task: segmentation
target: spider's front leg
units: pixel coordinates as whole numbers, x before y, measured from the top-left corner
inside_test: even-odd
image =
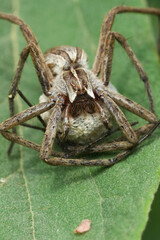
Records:
[[[50,81],[51,82],[53,78],[51,71],[45,62],[45,59],[42,52],[34,35],[32,31],[29,27],[24,21],[19,18],[15,16],[10,14],[0,13],[0,18],[3,19],[7,20],[15,24],[19,25],[20,28],[29,46],[29,51],[31,55],[32,60],[36,70],[37,75],[41,85],[43,92],[46,96],[49,96]]]
[[[130,111],[144,119],[152,123],[156,123],[157,122],[157,118],[156,117],[153,113],[142,107],[136,103],[129,99],[128,99],[121,95],[117,93],[113,93],[105,89],[101,90],[95,89],[96,93],[99,97],[105,104],[108,109],[120,128],[126,137],[129,141],[129,142],[134,144],[138,141],[137,136],[137,135],[133,129],[132,128],[125,116],[118,106],[119,105]]]
[[[18,89],[18,85],[20,80],[24,65],[29,54],[31,54],[32,60],[36,70],[37,75],[39,80],[44,94],[48,96],[50,94],[49,92],[50,82],[52,79],[52,75],[49,68],[48,67],[45,63],[45,60],[40,48],[39,49],[38,43],[33,33],[29,27],[19,18],[13,15],[2,13],[0,13],[0,18],[3,19],[7,20],[15,24],[19,25],[20,28],[28,44],[23,50],[20,55],[20,57],[16,71],[14,78],[12,82],[8,96],[9,100],[10,116],[14,116],[14,99],[17,91],[26,103],[30,106],[31,106],[30,102],[24,97],[19,93],[21,93]],[[12,142],[8,150],[8,154],[10,154],[12,150],[14,143]],[[45,125],[43,120],[42,120],[40,116],[38,116],[39,119],[43,125],[44,127]],[[16,129],[14,127],[12,132],[16,133]]]
[[[44,138],[43,141],[40,152],[40,155],[41,159],[48,161],[47,160],[51,152],[54,141],[56,136],[58,124],[60,122],[65,101],[65,97],[59,96],[56,102],[51,114],[47,123],[47,125]]]
[[[43,102],[33,106],[13,116],[0,124],[0,132],[3,131],[5,131],[14,128],[14,127],[23,123],[45,112],[52,108],[55,104],[55,103],[51,101],[52,102]]]

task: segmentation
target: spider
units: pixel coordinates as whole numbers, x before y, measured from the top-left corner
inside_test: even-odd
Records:
[[[111,166],[126,156],[138,145],[151,135],[154,130],[160,123],[155,116],[152,96],[148,78],[144,70],[127,41],[122,35],[111,30],[116,14],[130,12],[156,15],[160,18],[160,9],[150,8],[139,8],[133,7],[119,6],[110,10],[104,19],[103,23],[98,47],[92,70],[88,69],[87,57],[86,53],[81,48],[69,46],[61,46],[52,48],[43,55],[36,39],[33,33],[23,20],[13,15],[0,13],[0,18],[7,20],[19,26],[27,42],[27,46],[21,52],[17,68],[8,94],[10,111],[10,118],[0,124],[0,131],[3,136],[11,142],[9,153],[10,153],[14,143],[17,143],[40,152],[40,158],[46,163],[52,165],[105,166]],[[146,109],[140,105],[120,94],[110,82],[114,45],[115,40],[123,47],[136,69],[140,78],[143,82],[148,95],[151,111]],[[40,83],[42,88],[43,93],[40,97],[40,103],[33,106],[18,88],[19,83],[25,62],[30,53]],[[36,128],[25,123],[25,122],[37,116],[44,127],[45,131],[42,146],[21,137],[16,134],[15,126],[20,125]],[[74,158],[80,153],[91,152],[106,152],[109,151],[121,151],[115,157],[108,159],[98,159],[88,160],[84,158]],[[120,107],[124,108],[149,122],[134,131],[131,125],[126,118]],[[29,108],[15,115],[14,112],[14,99],[17,92],[29,106]],[[109,135],[118,130],[122,130],[123,136],[111,142],[96,145],[96,143],[104,137]],[[51,149],[56,138],[60,144],[64,148],[64,152],[57,152]],[[112,129],[114,121],[118,126],[116,130]],[[12,132],[7,130],[12,129]]]

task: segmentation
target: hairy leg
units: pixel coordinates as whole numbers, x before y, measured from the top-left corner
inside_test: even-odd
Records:
[[[97,159],[89,160],[81,158],[80,159],[76,159],[68,158],[69,159],[64,158],[50,157],[47,159],[42,159],[44,162],[50,165],[56,166],[56,165],[75,166],[111,166],[123,159],[130,154],[131,154],[134,149],[143,142],[149,137],[151,136],[151,135],[160,124],[160,119],[143,137],[139,139],[139,140],[133,147],[122,152],[117,154],[115,157],[108,159]],[[142,128],[141,131],[143,131]]]
[[[105,39],[109,31],[111,31],[113,23],[115,19],[116,14],[125,13],[137,13],[146,14],[150,14],[158,16],[159,19],[160,17],[160,9],[152,8],[140,8],[124,6],[119,6],[110,10],[106,15],[103,21],[102,27],[100,35],[99,44],[97,49],[97,53],[93,64],[92,70],[97,76],[100,72],[102,55],[104,51]],[[160,42],[158,42],[158,49],[160,49]],[[159,32],[159,37],[160,35],[160,30]],[[160,20],[159,23],[160,25]]]
[[[49,96],[49,94],[50,82],[53,78],[52,74],[49,68],[45,63],[45,59],[41,50],[35,37],[33,33],[27,24],[25,24],[25,22],[19,18],[15,16],[10,14],[0,13],[0,18],[3,19],[7,20],[15,24],[19,25],[20,28],[30,48],[30,52],[32,59],[34,65],[44,94],[48,96]]]
[[[61,118],[63,107],[65,100],[63,97],[59,96],[59,97],[56,102],[52,112],[47,123],[47,125],[44,138],[42,144],[40,152],[40,155],[41,159],[47,159],[51,152],[54,141],[56,136],[58,124]]]
[[[106,135],[108,134],[105,135],[97,140],[96,141],[84,146],[80,146],[74,147],[76,146],[70,146],[67,148],[68,152],[68,156],[75,156],[84,153],[91,153],[117,151],[130,149],[130,148],[134,147],[135,144],[128,142],[124,136],[123,137],[119,137],[110,142],[106,142],[98,144],[101,140],[111,135],[110,134]],[[148,134],[154,127],[157,123],[148,123],[150,124],[146,124],[140,127],[136,130],[135,131],[138,138]],[[115,129],[113,133],[119,130],[120,129]],[[137,123],[134,123],[130,125],[134,125]]]
[[[32,118],[37,116],[46,111],[47,111],[52,108],[55,104],[54,102],[43,102],[31,107],[24,111],[13,116],[0,124],[0,131],[2,131],[10,129],[15,127],[15,126],[19,125]]]
[[[114,43],[116,39],[119,43],[124,49],[135,67],[138,73],[140,78],[144,83],[145,88],[148,96],[151,111],[154,112],[154,107],[152,95],[149,81],[148,77],[142,66],[131,48],[128,43],[127,41],[123,36],[116,32],[108,32],[105,43],[103,57],[102,55],[103,61],[102,59],[101,69],[102,79],[107,87],[109,83],[111,73],[113,56],[114,44]]]
[[[107,95],[114,100],[115,103],[121,107],[122,107],[135,114],[145,120],[152,123],[157,122],[157,119],[154,113],[151,112],[135,102],[118,93],[114,93],[110,91],[106,90]]]
[[[120,128],[128,140],[128,141],[132,143],[136,143],[137,142],[137,138],[136,134],[132,128],[130,124],[126,118],[124,114],[118,106],[107,93],[103,90],[101,91],[96,89],[95,91],[96,93],[99,97],[105,104],[110,113],[113,117],[115,120],[117,124]]]

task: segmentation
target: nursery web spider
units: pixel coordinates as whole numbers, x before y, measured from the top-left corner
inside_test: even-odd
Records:
[[[2,123],[0,125],[1,134],[12,143],[10,150],[15,142],[41,152],[39,157],[46,163],[52,165],[66,165],[111,166],[129,154],[134,147],[138,145],[148,137],[159,124],[155,115],[152,96],[148,78],[140,63],[125,38],[120,34],[111,30],[116,14],[128,12],[157,15],[160,19],[160,10],[152,8],[140,8],[120,6],[110,10],[104,19],[100,36],[97,52],[92,70],[88,70],[87,58],[86,53],[81,49],[77,47],[65,46],[55,47],[49,50],[43,55],[36,39],[30,28],[18,17],[0,12],[0,18],[7,20],[19,26],[28,44],[21,53],[16,72],[9,91],[9,104],[11,117]],[[151,111],[148,110],[118,93],[114,87],[109,83],[111,71],[114,46],[115,39],[123,47],[138,72],[140,78],[144,83],[150,103]],[[42,88],[43,93],[40,97],[40,103],[33,106],[18,88],[21,75],[25,62],[30,53],[40,83]],[[14,127],[18,125],[30,126],[24,122],[37,116],[45,128],[45,134],[41,146],[25,139],[17,135]],[[106,152],[109,151],[121,151],[115,157],[108,159],[104,159],[88,160],[84,158],[74,158],[77,154],[87,152]],[[144,125],[136,130],[134,130],[119,107],[121,107],[148,121],[148,124]],[[124,136],[108,143],[104,143],[100,145],[95,144],[103,135],[107,136],[114,132],[112,126],[113,118],[119,129],[123,132]],[[17,92],[30,107],[26,110],[14,116],[14,99]],[[56,152],[52,150],[53,143],[56,138],[69,154]],[[13,132],[7,131],[13,128]]]

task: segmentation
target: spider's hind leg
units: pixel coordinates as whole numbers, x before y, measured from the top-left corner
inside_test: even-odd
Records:
[[[24,66],[25,63],[29,55],[30,51],[30,45],[27,45],[22,51],[20,55],[19,61],[16,70],[14,77],[12,81],[8,95],[9,102],[10,116],[10,117],[14,116],[15,112],[14,111],[14,100],[17,92],[19,95],[29,107],[31,107],[33,106],[30,102],[23,94],[18,88],[18,87],[22,73]],[[14,141],[13,143],[12,141],[8,149],[8,155],[10,155],[12,151],[14,145]],[[39,116],[37,116],[37,117],[44,127],[46,127],[46,125],[42,118]],[[16,134],[16,128],[14,128],[13,127],[12,132]],[[31,126],[29,127],[35,128],[37,128],[33,126]]]
[[[147,93],[150,105],[150,108],[153,113],[155,113],[153,99],[150,85],[148,77],[142,66],[134,53],[132,49],[129,45],[126,39],[120,34],[116,32],[109,31],[106,37],[102,59],[101,68],[102,79],[104,82],[106,86],[108,86],[110,79],[111,72],[112,66],[113,55],[114,45],[115,40],[119,41],[118,42],[123,48],[126,52],[131,61],[135,67],[140,78],[143,82]]]
[[[16,70],[14,77],[12,81],[8,95],[9,104],[10,116],[11,118],[14,114],[14,101],[16,94],[16,93],[23,69],[25,63],[29,54],[30,48],[28,44],[22,51],[20,55],[19,61]],[[7,152],[9,156],[11,154],[14,144],[14,142],[11,142]],[[14,128],[13,127],[12,132],[16,134],[16,128]]]
[[[113,153],[117,151],[119,151],[119,153],[115,156],[109,159],[97,159],[97,163],[96,160],[90,160],[90,164],[88,159],[88,163],[83,160],[81,165],[86,164],[87,164],[91,166],[97,165],[106,166],[111,166],[123,159],[132,152],[138,146],[148,138],[151,136],[151,135],[160,124],[160,120],[155,123],[152,123],[146,124],[140,127],[136,130],[136,133],[139,138],[138,142],[134,144],[133,144],[128,141],[127,141],[125,137],[120,137],[115,140],[114,141],[100,144],[99,145],[91,144],[88,146],[80,146],[71,150],[74,150],[68,154],[68,158],[74,157],[82,154],[103,153],[109,153],[109,152]]]
[[[14,114],[14,99],[16,95],[16,90],[17,92],[18,85],[20,81],[21,76],[24,66],[24,65],[29,54],[30,48],[28,44],[22,51],[20,55],[19,61],[16,70],[14,77],[12,81],[8,95],[9,102],[10,114],[11,118]]]
[[[160,124],[160,120],[154,124],[150,124],[142,126],[138,131],[139,131],[140,136],[143,134],[141,133],[145,133],[142,137],[140,137],[139,141],[128,149],[125,150],[119,153],[114,157],[107,159],[97,159],[89,160],[84,158],[76,159],[72,158],[68,158],[68,159],[63,157],[61,158],[53,157],[49,157],[46,159],[41,159],[47,164],[55,166],[56,165],[75,166],[104,166],[108,167],[112,166],[123,159],[127,156],[132,153],[132,151],[149,137],[151,136],[151,135]],[[147,129],[147,134],[146,132]]]

